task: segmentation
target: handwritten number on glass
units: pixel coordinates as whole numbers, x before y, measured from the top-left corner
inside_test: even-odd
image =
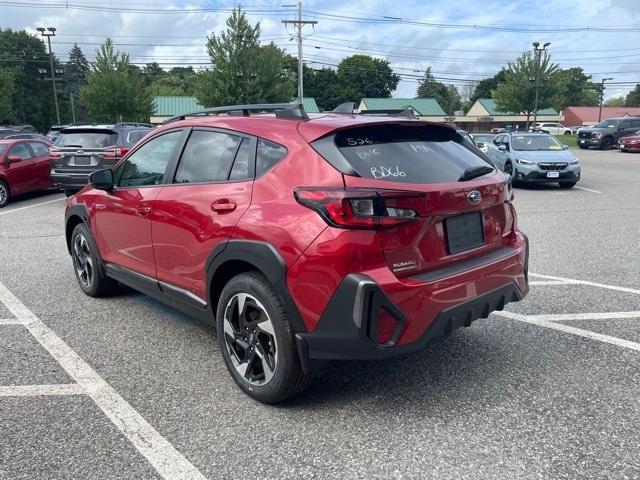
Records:
[[[374,144],[373,143],[373,141],[366,137],[362,138],[358,137],[356,138],[348,137],[346,140],[349,146],[368,145]]]
[[[390,167],[386,167],[382,165],[378,167],[371,167],[371,173],[375,179],[380,179],[390,177],[406,177],[406,172],[399,170],[399,166]]]

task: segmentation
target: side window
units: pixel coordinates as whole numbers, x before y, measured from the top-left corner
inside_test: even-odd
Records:
[[[256,169],[256,177],[261,175],[284,158],[287,154],[287,149],[284,147],[275,143],[267,141],[259,138],[257,146]]]
[[[636,129],[640,128],[640,120],[636,119],[631,121],[631,126],[630,128],[635,130]]]
[[[630,128],[631,124],[630,120],[620,121],[618,128],[625,130]]]
[[[249,171],[250,173],[249,163],[251,159],[251,140],[244,138],[236,155],[235,160],[228,180],[245,180],[249,178]]]
[[[24,160],[32,158],[31,154],[26,144],[16,144],[18,145],[14,145],[8,153],[9,156],[17,156]]]
[[[140,131],[132,131],[128,132],[126,139],[126,144],[127,146],[131,146],[135,144],[145,136],[151,130],[144,130]]]
[[[48,156],[49,152],[49,150],[47,146],[41,143],[37,142],[30,142],[29,145],[30,146],[33,153],[36,157],[44,156]]]
[[[174,183],[215,182],[227,180],[231,169],[232,164],[242,138],[238,136],[217,132],[196,130],[190,136],[184,149],[175,176]]]
[[[142,146],[126,159],[122,167],[120,175],[119,186],[125,187],[132,186],[142,186],[157,185],[161,183],[167,166],[178,143],[183,131],[174,131],[154,138]]]

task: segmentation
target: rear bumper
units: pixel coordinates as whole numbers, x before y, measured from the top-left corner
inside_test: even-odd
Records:
[[[397,281],[393,287],[377,281],[371,275],[357,274],[347,275],[333,294],[314,331],[295,334],[301,359],[307,367],[316,360],[381,359],[413,352],[422,349],[430,340],[443,335],[449,335],[458,328],[470,326],[473,321],[486,317],[495,310],[502,310],[506,304],[523,299],[528,292],[528,241],[525,235],[520,235],[520,246],[514,246],[512,255],[481,265],[469,266],[469,270],[440,277],[423,282],[417,277],[407,282]],[[394,318],[396,327],[388,342],[381,344],[375,341],[379,316],[381,312]]]
[[[67,190],[79,190],[86,186],[90,175],[95,170],[78,172],[61,172],[54,169],[52,169],[50,175],[52,182],[57,186],[63,187]]]

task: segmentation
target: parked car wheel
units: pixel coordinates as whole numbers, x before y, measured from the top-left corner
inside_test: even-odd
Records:
[[[94,297],[103,297],[111,295],[117,287],[117,282],[103,274],[94,241],[88,229],[85,224],[79,223],[75,228],[72,234],[71,241],[71,253],[73,261],[74,271],[79,285],[83,292],[89,296]]]
[[[564,182],[559,184],[560,188],[567,189],[573,188],[577,183],[578,182]]]
[[[587,145],[578,145],[580,149],[587,149],[590,147]]]
[[[513,167],[511,163],[512,162],[506,162],[504,168],[504,173],[509,175],[513,177]]]
[[[0,208],[6,206],[10,198],[10,191],[9,187],[4,181],[0,181]]]
[[[565,136],[569,136],[573,134],[572,133],[571,130],[566,130],[564,133]]]
[[[605,137],[602,141],[601,145],[601,149],[605,150],[609,150],[611,147],[613,143],[613,139],[610,137]]]
[[[277,292],[264,276],[256,271],[235,276],[225,285],[218,302],[216,318],[219,345],[227,367],[237,385],[252,398],[265,403],[277,403],[301,391],[311,381],[311,375],[303,372],[298,355],[294,331]]]

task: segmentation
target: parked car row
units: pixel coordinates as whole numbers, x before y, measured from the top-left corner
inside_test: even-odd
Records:
[[[0,207],[4,207],[12,196],[46,188],[55,187],[61,188],[68,196],[78,191],[87,184],[89,175],[93,172],[113,165],[119,161],[129,149],[153,129],[153,125],[147,124],[122,122],[110,125],[89,125],[55,126],[50,129],[48,138],[36,133],[34,127],[24,128],[13,127],[0,129],[0,177]],[[55,143],[50,142],[49,138],[55,138]]]
[[[636,134],[640,129],[640,118],[636,117],[622,117],[606,119],[591,127],[581,128],[578,134],[577,143],[580,148],[585,149],[591,147],[595,147],[603,149],[609,149],[620,144],[620,139],[624,137]]]

